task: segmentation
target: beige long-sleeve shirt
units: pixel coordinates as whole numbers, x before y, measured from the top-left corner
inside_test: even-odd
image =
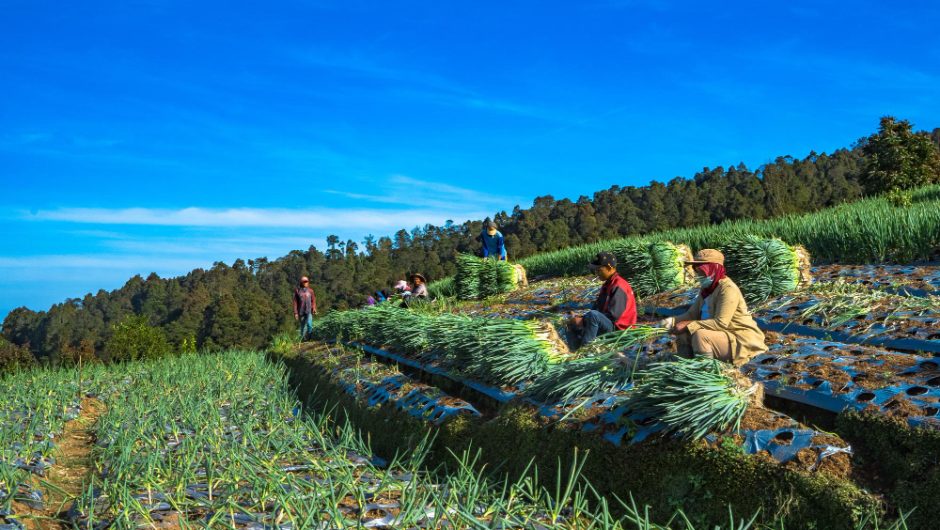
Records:
[[[697,296],[689,310],[675,318],[676,322],[689,321],[687,328],[691,334],[703,329],[725,332],[729,337],[734,364],[739,365],[745,363],[753,357],[767,351],[764,335],[749,312],[741,291],[731,279],[726,277],[719,281],[718,286],[708,298],[703,300],[701,295]],[[704,303],[706,318],[702,319]]]

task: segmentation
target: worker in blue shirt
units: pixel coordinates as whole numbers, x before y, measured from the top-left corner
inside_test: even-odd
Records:
[[[483,249],[483,257],[497,257],[501,261],[507,260],[507,254],[505,246],[504,236],[498,231],[496,223],[491,221],[486,224],[485,229],[481,234],[480,238]]]

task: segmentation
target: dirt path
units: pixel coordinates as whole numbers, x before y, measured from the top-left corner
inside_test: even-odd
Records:
[[[95,398],[83,398],[81,405],[81,412],[79,417],[66,423],[64,430],[58,441],[56,463],[49,470],[44,480],[53,487],[41,487],[45,501],[43,509],[37,510],[15,502],[15,510],[28,530],[56,530],[73,528],[67,521],[67,513],[75,497],[81,495],[84,482],[93,470],[93,463],[91,452],[95,442],[95,426],[98,419],[106,410],[104,403]]]

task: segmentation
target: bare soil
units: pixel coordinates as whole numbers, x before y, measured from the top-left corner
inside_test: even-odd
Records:
[[[14,510],[28,530],[65,530],[73,527],[67,520],[67,513],[73,500],[81,495],[87,478],[93,471],[92,449],[96,440],[95,435],[95,426],[99,417],[107,410],[105,404],[96,398],[85,397],[81,403],[81,412],[79,417],[66,423],[57,447],[56,462],[49,470],[45,480],[50,486],[43,485],[42,490],[45,502],[42,509],[35,509],[21,503],[14,503]]]

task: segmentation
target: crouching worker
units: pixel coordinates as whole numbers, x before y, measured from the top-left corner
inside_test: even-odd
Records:
[[[745,364],[750,358],[767,351],[764,335],[751,316],[739,287],[725,275],[724,256],[719,250],[705,249],[696,254],[693,260],[687,263],[693,265],[701,290],[689,310],[678,316],[665,319],[661,324],[677,336],[677,351],[680,356],[704,355],[736,365]]]
[[[579,317],[575,317],[572,321],[573,328],[580,332],[582,346],[590,343],[600,334],[610,332],[616,329],[623,330],[636,324],[637,315],[636,304],[632,288],[629,283],[616,272],[617,262],[616,257],[611,253],[603,252],[598,254],[588,267],[604,282],[592,310]]]

